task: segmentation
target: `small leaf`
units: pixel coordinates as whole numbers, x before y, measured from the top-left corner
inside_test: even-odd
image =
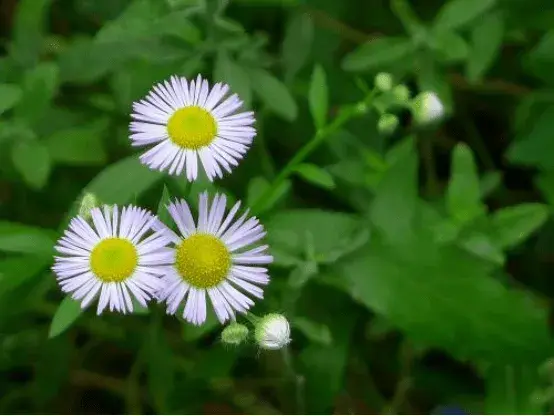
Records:
[[[549,213],[547,205],[536,203],[525,203],[518,205],[504,208],[493,213],[491,217],[491,223],[493,230],[493,236],[496,243],[503,248],[511,248],[526,240],[529,236],[543,225],[547,220]]]
[[[466,72],[468,79],[472,82],[476,82],[480,80],[498,56],[502,47],[505,30],[504,17],[499,11],[485,15],[472,29],[471,34],[471,48],[467,61]]]
[[[50,156],[46,147],[38,141],[34,140],[30,141],[21,141],[14,144],[11,150],[12,160],[15,167],[22,176],[26,183],[35,189],[40,189],[46,185],[50,173],[51,165]]]
[[[462,27],[486,12],[494,6],[497,0],[450,0],[441,8],[435,18],[434,25],[437,28],[448,30],[453,30]]]
[[[314,25],[311,16],[307,13],[297,13],[292,16],[286,27],[282,48],[282,59],[286,74],[285,78],[288,80],[292,79],[304,66],[309,56],[313,42],[314,32]]]
[[[54,239],[52,237],[53,233],[48,230],[21,224],[4,221],[0,221],[0,251],[29,254],[48,257],[53,254]]]
[[[285,85],[279,80],[267,71],[260,69],[250,70],[252,81],[252,85],[256,93],[268,108],[272,109],[275,113],[287,121],[293,121],[297,118],[298,109],[293,97]]]
[[[504,254],[500,248],[496,246],[489,236],[482,233],[472,232],[470,234],[461,238],[460,246],[479,257],[496,264],[501,265],[505,264],[505,258]]]
[[[346,56],[342,62],[342,68],[347,71],[373,71],[406,58],[413,52],[414,46],[411,40],[407,38],[391,38],[378,38],[370,41],[362,45]]]
[[[56,64],[49,62],[43,62],[25,73],[23,81],[23,97],[19,102],[15,109],[15,114],[24,120],[29,124],[33,125],[41,120],[50,106],[59,86],[59,70]]]
[[[48,149],[52,160],[69,165],[78,165],[76,166],[105,164],[107,157],[102,141],[102,137],[108,127],[108,123],[103,120],[102,121],[85,126],[76,127],[58,131],[46,139],[45,144]]]
[[[432,45],[433,49],[437,52],[439,56],[444,62],[451,63],[465,60],[469,53],[469,48],[467,43],[462,36],[452,31],[442,31],[436,30],[433,32]]]
[[[328,103],[329,99],[328,94],[328,89],[326,75],[324,70],[320,65],[316,65],[312,74],[309,92],[309,104],[311,113],[317,129],[321,129],[326,123],[328,108]]]
[[[314,342],[319,343],[323,345],[330,345],[332,342],[332,336],[328,326],[321,324],[316,323],[306,318],[300,317],[296,317],[294,320],[293,325],[297,328],[309,339]]]
[[[164,185],[161,198],[158,204],[157,215],[160,221],[167,224],[172,222],[171,217],[167,209],[167,206],[170,202],[171,196],[168,189],[164,183]]]
[[[299,175],[307,181],[320,187],[328,189],[332,189],[336,186],[332,175],[325,170],[317,166],[312,164],[305,163],[299,165],[295,170]]]
[[[111,165],[98,174],[86,187],[84,191],[93,193],[101,200],[109,204],[123,204],[131,202],[135,196],[141,194],[152,186],[164,176],[161,172],[151,170],[141,164],[136,156],[130,156]]]
[[[223,51],[218,54],[214,69],[214,82],[220,82],[222,81],[228,84],[233,92],[237,93],[239,97],[244,103],[246,107],[250,106],[252,98],[252,88],[249,76],[246,70],[237,63],[230,59]]]
[[[48,9],[53,0],[20,0],[16,3],[17,7],[13,24],[13,42],[10,48],[10,56],[16,60],[22,66],[28,67],[32,66],[38,62],[43,45],[44,37],[46,32],[45,25]]]
[[[59,335],[68,329],[77,319],[83,312],[79,301],[74,300],[68,295],[60,304],[52,320],[49,332],[49,338],[53,338]]]
[[[447,208],[451,217],[462,224],[466,223],[485,213],[485,209],[481,201],[481,192],[479,179],[472,151],[467,145],[460,143],[455,148],[452,155],[452,171],[446,197]]]
[[[14,107],[22,97],[22,91],[18,86],[10,84],[0,84],[0,115],[6,111]]]

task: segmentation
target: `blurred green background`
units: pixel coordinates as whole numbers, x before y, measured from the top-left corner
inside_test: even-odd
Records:
[[[108,413],[305,414],[430,413],[448,405],[474,413],[549,414],[554,397],[553,341],[549,321],[552,299],[554,168],[554,3],[547,0],[188,0],[0,0],[0,413]],[[137,203],[156,212],[165,185],[175,197],[185,188],[185,178],[170,178],[141,166],[128,140],[131,103],[145,95],[153,84],[175,74],[193,78],[199,73],[213,81],[226,81],[256,113],[258,135],[246,158],[232,174],[213,184],[201,179],[192,186],[192,193],[219,190],[250,205],[265,194],[259,210],[275,259],[265,300],[256,303],[255,313],[282,312],[291,320],[293,341],[288,350],[265,352],[250,343],[233,349],[219,341],[221,327],[213,318],[198,329],[162,314],[157,304],[128,316],[107,313],[100,317],[63,297],[50,270],[54,244],[87,190],[107,203]],[[384,104],[375,101],[338,129],[324,130],[340,113],[365,99],[380,71],[386,71],[413,93],[434,91],[447,110],[443,121],[424,126],[414,123],[409,106],[392,110],[402,122],[392,135],[380,134],[376,125]],[[325,140],[275,186],[276,175],[318,131],[326,131]]]

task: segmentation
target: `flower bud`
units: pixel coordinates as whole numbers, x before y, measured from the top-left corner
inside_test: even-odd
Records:
[[[406,86],[402,84],[393,88],[392,93],[396,101],[403,104],[408,102],[410,98],[410,91],[407,86]]]
[[[225,328],[223,330],[221,334],[221,341],[226,344],[234,345],[238,345],[244,342],[248,337],[249,333],[249,329],[245,325],[241,324],[234,322],[236,323],[232,323]]]
[[[90,211],[94,208],[99,206],[99,201],[95,195],[91,193],[86,193],[81,200],[78,213],[79,216],[88,221],[91,217]]]
[[[290,326],[288,320],[283,315],[272,313],[263,317],[256,323],[255,330],[255,340],[262,349],[275,350],[281,349],[291,342],[290,334]]]
[[[415,121],[419,124],[427,124],[439,120],[444,114],[444,107],[437,95],[433,92],[422,92],[412,101],[412,110]]]
[[[377,126],[378,130],[381,134],[388,135],[394,132],[399,125],[399,121],[398,117],[392,114],[384,114],[379,118]]]
[[[390,91],[393,86],[393,78],[391,74],[387,73],[378,73],[376,76],[374,81],[376,88],[382,91]]]

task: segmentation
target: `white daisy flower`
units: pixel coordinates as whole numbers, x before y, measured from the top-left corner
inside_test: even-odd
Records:
[[[140,156],[141,162],[152,169],[168,171],[170,175],[185,175],[189,181],[195,181],[198,175],[198,158],[210,180],[223,177],[222,169],[230,173],[247,152],[256,134],[254,113],[250,111],[237,113],[243,103],[236,94],[226,97],[230,86],[218,82],[210,89],[208,82],[198,75],[196,81],[174,76],[162,83],[155,85],[143,100],[134,103],[132,117],[135,121],[130,124],[132,146],[141,146],[156,145]]]
[[[282,348],[291,342],[290,333],[290,326],[288,321],[285,316],[276,313],[272,313],[263,317],[256,323],[255,330],[255,339],[259,346],[264,349],[277,350]]]
[[[67,229],[55,248],[61,256],[55,256],[55,263],[52,268],[63,292],[70,294],[74,300],[82,300],[81,305],[83,309],[99,296],[97,314],[101,314],[108,305],[110,310],[125,313],[133,311],[132,297],[146,308],[147,303],[161,287],[160,266],[170,264],[172,257],[172,250],[166,246],[170,242],[164,232],[151,230],[156,217],[146,210],[132,206],[124,207],[120,213],[117,206],[103,205],[103,209],[97,208],[90,209],[91,225],[80,216],[72,219]],[[149,231],[150,235],[144,238]]]
[[[210,208],[207,193],[202,193],[199,199],[199,217],[196,224],[186,202],[182,200],[169,204],[168,210],[179,230],[180,236],[158,222],[156,228],[165,229],[175,246],[173,266],[167,267],[163,279],[164,287],[159,294],[159,300],[167,302],[167,313],[175,314],[180,304],[184,301],[183,319],[200,326],[206,319],[206,293],[210,299],[220,323],[235,318],[235,311],[245,313],[255,303],[244,292],[259,299],[263,298],[262,286],[270,282],[266,267],[259,266],[273,262],[273,257],[267,254],[268,245],[251,246],[262,239],[266,233],[256,217],[247,218],[248,211],[234,221],[235,215],[239,209],[240,202],[236,203],[225,216],[226,196],[217,193]]]

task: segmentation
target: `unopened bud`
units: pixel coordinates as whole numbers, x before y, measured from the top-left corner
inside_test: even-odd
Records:
[[[379,118],[377,126],[378,130],[381,134],[387,135],[393,133],[397,128],[399,124],[399,120],[398,117],[392,114],[384,114]]]
[[[291,340],[290,335],[290,326],[288,320],[283,315],[272,313],[263,317],[256,323],[255,332],[255,340],[262,349],[276,350],[280,349],[289,344]]]
[[[393,86],[393,78],[391,74],[387,73],[378,73],[375,78],[375,81],[374,81],[376,88],[382,91],[390,91]]]
[[[238,345],[244,342],[248,337],[249,333],[249,329],[245,325],[237,323],[232,323],[225,328],[224,328],[221,334],[221,341],[226,344],[234,345]]]
[[[82,217],[83,219],[88,220],[91,218],[91,210],[99,205],[99,201],[95,195],[91,193],[86,193],[81,200],[79,208],[78,215]]]
[[[402,84],[393,88],[392,93],[395,99],[398,103],[405,103],[409,101],[410,97],[410,91],[407,86],[406,86]]]
[[[427,124],[439,120],[444,114],[444,107],[437,95],[433,92],[422,92],[412,101],[412,110],[415,121],[419,124]]]

